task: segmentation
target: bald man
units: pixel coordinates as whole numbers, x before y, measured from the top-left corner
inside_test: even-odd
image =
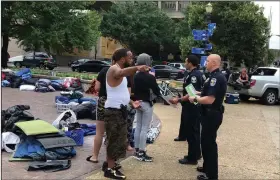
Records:
[[[219,69],[221,62],[221,58],[218,54],[213,54],[209,56],[208,55],[206,67],[210,74],[209,78],[205,81],[204,86],[201,93],[197,92],[198,96],[192,97],[187,97],[190,102],[195,102],[201,104],[202,109],[201,120],[202,127],[201,136],[201,143],[203,159],[204,159],[203,167],[198,167],[197,171],[205,173],[205,175],[201,175],[197,176],[197,180],[214,179],[218,179],[218,150],[216,140],[217,135],[217,131],[222,122],[223,118],[224,108],[223,103],[224,97],[226,93],[227,87],[227,81],[224,75]]]

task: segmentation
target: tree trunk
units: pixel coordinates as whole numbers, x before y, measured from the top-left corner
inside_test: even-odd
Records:
[[[95,60],[97,57],[97,47],[95,45]]]
[[[9,56],[8,58],[8,50],[9,40],[9,36],[8,34],[4,34],[2,38],[3,38],[3,44],[1,52],[1,66],[2,68],[6,68],[8,67],[7,65]]]

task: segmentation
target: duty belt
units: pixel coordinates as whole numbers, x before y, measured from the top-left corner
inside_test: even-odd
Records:
[[[212,112],[210,111],[214,112],[216,111],[217,112],[224,113],[224,109],[225,110],[223,105],[219,106],[221,107],[211,107],[207,106],[209,107],[206,106],[202,106],[202,113],[203,113]]]

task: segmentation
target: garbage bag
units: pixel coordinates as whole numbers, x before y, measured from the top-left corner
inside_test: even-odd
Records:
[[[37,161],[36,161],[29,163],[29,165],[27,169],[27,171],[32,171],[41,170],[55,172],[68,169],[71,167],[71,160],[49,160],[45,162]]]
[[[40,78],[29,78],[31,79],[27,79],[23,80],[24,84],[31,85],[35,85],[36,83],[39,79]]]
[[[83,119],[87,118],[91,119],[95,119],[95,106],[91,103],[87,103],[83,104],[80,104],[76,106],[75,105],[72,109],[75,113],[77,117],[77,119]]]
[[[12,77],[11,88],[19,88],[19,87],[23,81],[21,77],[15,76]]]
[[[77,122],[77,118],[75,113],[71,110],[67,110],[65,111],[59,115],[56,119],[52,124],[52,125],[58,129],[61,129],[66,125],[70,123],[74,123]]]
[[[10,107],[5,111],[6,119],[9,119],[13,114],[17,112],[21,112],[26,110],[30,110],[30,106],[28,105],[17,105]]]
[[[3,129],[3,131],[6,131],[15,132],[17,129],[15,125],[16,122],[22,121],[26,121],[33,120],[35,119],[33,115],[29,112],[27,111],[25,111],[30,109],[30,106],[26,105],[17,105],[9,108],[5,111],[4,112],[4,117],[2,116],[2,121],[3,121],[4,118]],[[2,112],[3,114],[3,111]]]
[[[55,90],[62,91],[65,89],[61,83],[54,81],[53,82],[52,80],[51,85]]]

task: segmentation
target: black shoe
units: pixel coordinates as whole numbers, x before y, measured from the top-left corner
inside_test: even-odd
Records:
[[[207,176],[203,175],[198,175],[197,178],[197,180],[209,180],[209,178]]]
[[[136,158],[138,157],[139,149],[137,148],[135,148],[135,153],[134,151],[133,157]]]
[[[203,167],[197,167],[197,171],[203,173],[205,173],[205,171]]]
[[[105,171],[108,167],[108,163],[106,162],[104,162],[102,166],[102,171],[104,171],[105,173]],[[121,169],[122,167],[119,163],[115,163],[115,167],[113,167],[117,170]]]
[[[183,139],[178,137],[173,140],[175,141],[186,141],[186,139]]]
[[[126,176],[118,170],[114,168],[110,169],[112,168],[107,168],[104,172],[104,177],[106,177],[112,179],[126,179]]]
[[[180,164],[191,165],[197,165],[198,162],[196,161],[191,161],[186,158],[182,158],[184,159],[180,159],[179,162]]]
[[[153,158],[147,155],[145,151],[139,151],[139,152],[136,158],[137,160],[147,162],[152,162],[153,160]]]
[[[188,157],[188,155],[184,156],[184,159],[187,159]],[[199,156],[199,158],[196,159],[199,160],[203,157],[201,156]]]

